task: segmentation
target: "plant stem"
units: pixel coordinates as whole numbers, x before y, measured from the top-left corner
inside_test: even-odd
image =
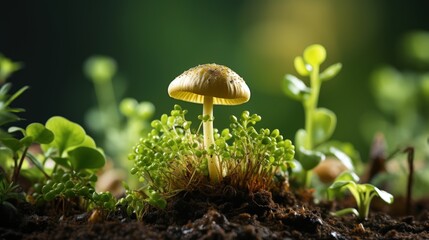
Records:
[[[306,136],[304,145],[304,149],[313,150],[314,146],[313,137],[313,125],[314,113],[317,107],[320,90],[320,84],[321,86],[319,75],[319,66],[315,64],[311,72],[310,79],[311,91],[309,97],[304,101],[305,117],[305,124]],[[304,171],[304,186],[309,187],[311,183],[311,175],[310,171]]]
[[[204,146],[206,150],[209,150],[210,146],[216,144],[214,143],[213,128],[213,97],[206,96],[204,97],[203,110],[203,119],[205,116],[209,116],[209,119],[207,121],[203,121]],[[218,157],[214,155],[210,155],[208,159],[208,169],[210,180],[215,183],[218,183],[222,179],[219,167]]]
[[[309,97],[305,100],[304,105],[306,117],[305,127],[307,135],[305,146],[306,149],[311,150],[314,148],[314,143],[312,138],[313,136],[313,121],[314,117],[313,116],[315,111],[317,107],[319,94],[320,90],[320,85],[321,85],[319,77],[319,66],[317,65],[312,67],[314,68],[313,69],[310,76],[311,92]]]
[[[309,188],[311,185],[312,172],[313,171],[309,170],[310,171],[304,170],[304,180],[303,180],[305,188]]]
[[[22,154],[20,159],[19,160],[18,166],[16,166],[12,179],[12,182],[17,182],[18,180],[19,174],[22,167],[23,162],[26,156],[27,152],[29,148],[30,147],[25,147]]]
[[[108,116],[112,125],[112,127],[114,127],[118,128],[119,126],[119,114],[117,111],[116,105],[116,100],[114,92],[113,84],[112,83],[112,79],[108,79],[110,80],[102,81],[94,81],[94,85],[97,99],[97,101],[99,105],[100,112],[105,112]]]
[[[369,212],[369,205],[361,204],[359,207],[358,205],[359,219],[362,221],[366,220],[368,218]]]

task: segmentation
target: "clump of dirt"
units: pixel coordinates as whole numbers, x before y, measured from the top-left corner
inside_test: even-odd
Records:
[[[287,191],[275,192],[261,191],[254,193],[248,193],[244,191],[238,191],[226,186],[220,192],[210,193],[198,191],[184,192],[170,199],[168,207],[164,210],[149,208],[142,222],[138,222],[134,219],[125,215],[124,211],[119,210],[115,213],[110,215],[105,221],[97,223],[88,223],[89,214],[85,213],[68,216],[52,215],[38,215],[37,211],[26,210],[21,212],[19,223],[12,226],[0,226],[0,239],[429,239],[429,213],[426,209],[417,216],[393,217],[384,212],[373,211],[367,221],[359,222],[354,216],[335,217],[329,214],[334,207],[332,203],[314,204],[311,197],[312,193],[308,191],[293,192]]]

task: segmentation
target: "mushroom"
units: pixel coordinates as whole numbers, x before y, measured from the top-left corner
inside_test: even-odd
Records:
[[[214,64],[206,64],[197,66],[186,71],[174,79],[170,84],[168,88],[168,92],[170,97],[181,100],[196,103],[203,104],[203,117],[208,116],[208,120],[203,122],[204,146],[208,150],[210,146],[214,144],[213,129],[213,105],[238,105],[247,102],[250,97],[250,90],[242,78],[236,73],[229,68],[225,66]],[[215,156],[211,156],[208,160],[208,169],[210,180],[216,183],[222,179],[222,172],[220,168],[219,159]]]

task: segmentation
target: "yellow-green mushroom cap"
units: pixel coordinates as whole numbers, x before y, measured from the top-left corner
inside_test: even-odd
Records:
[[[205,96],[209,97],[213,97],[213,104],[218,105],[238,105],[247,102],[250,98],[250,91],[244,80],[236,73],[226,66],[215,64],[206,64],[197,66],[186,71],[174,79],[170,84],[168,88],[168,92],[170,97],[180,100],[203,104]]]

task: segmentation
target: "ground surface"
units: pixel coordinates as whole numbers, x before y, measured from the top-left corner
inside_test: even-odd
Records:
[[[253,194],[247,194],[226,189],[222,194],[207,195],[196,192],[183,194],[170,203],[167,210],[150,209],[147,213],[142,223],[126,216],[119,211],[111,216],[105,221],[94,223],[88,223],[89,214],[72,214],[66,217],[60,215],[60,211],[53,211],[49,214],[45,215],[41,212],[30,207],[21,207],[22,215],[18,217],[12,215],[7,219],[8,214],[3,211],[0,229],[0,239],[151,239],[429,239],[429,212],[425,206],[421,204],[415,205],[419,212],[414,216],[406,216],[392,217],[386,213],[373,211],[368,220],[361,223],[353,216],[339,217],[333,217],[328,213],[334,206],[327,204],[314,205],[306,193],[295,194],[285,192],[273,195],[269,192],[260,192]]]

